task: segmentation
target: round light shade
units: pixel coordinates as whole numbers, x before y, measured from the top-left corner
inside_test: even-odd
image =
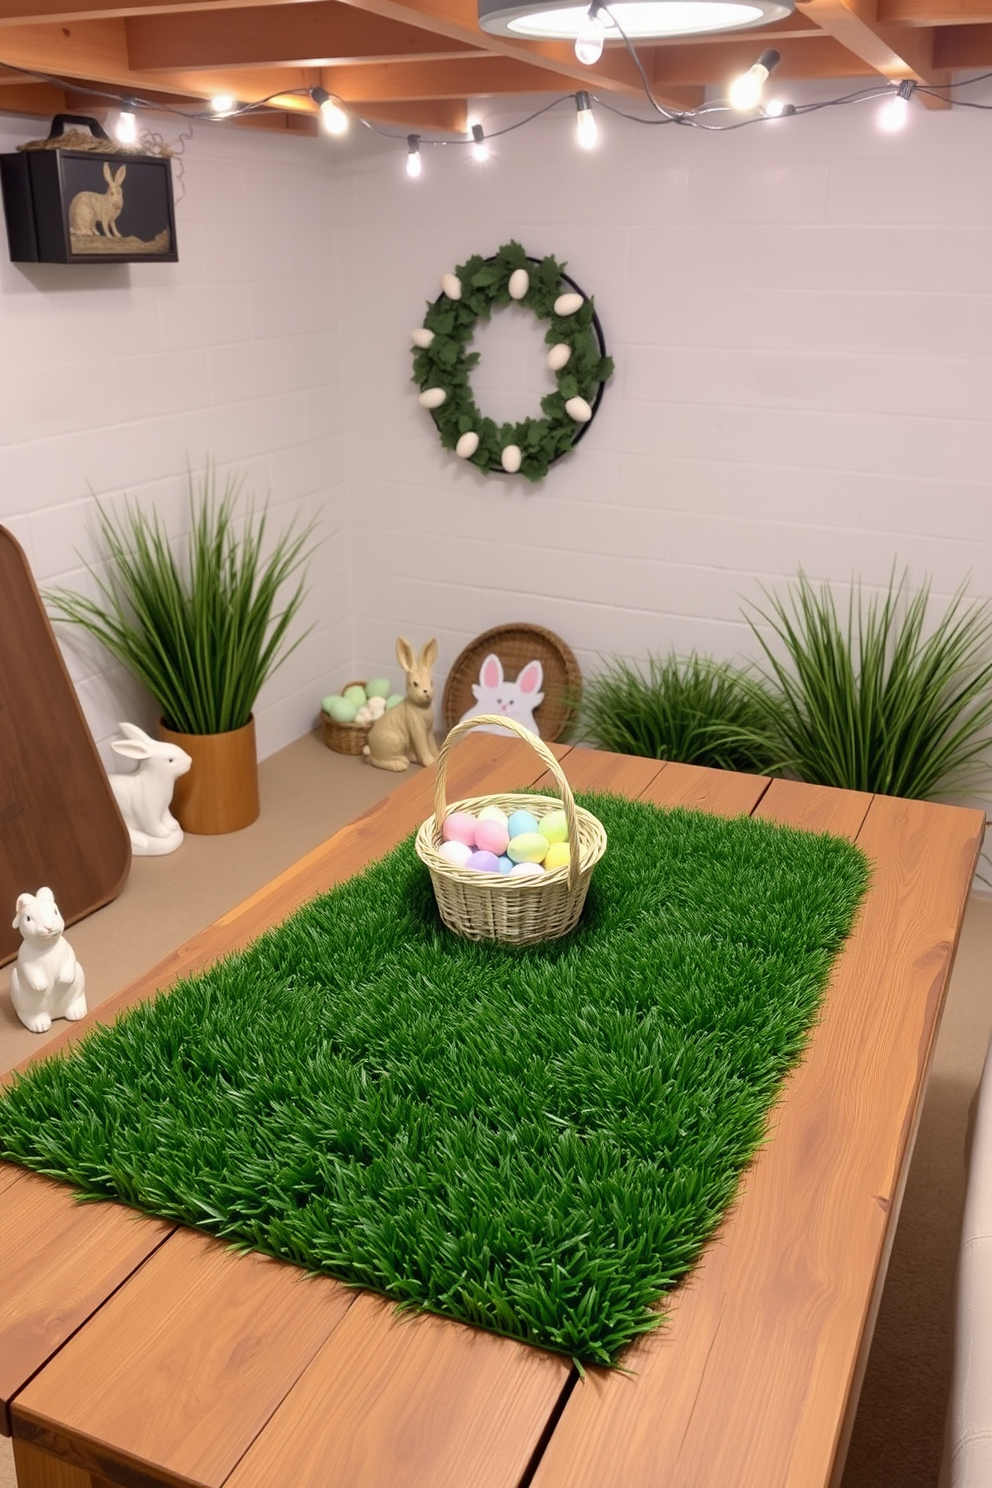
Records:
[[[658,38],[744,29],[783,19],[793,12],[795,0],[610,0],[609,9],[619,27],[632,39]],[[478,0],[479,25],[483,30],[495,34],[533,39],[569,39],[577,36],[589,14],[589,0],[582,4],[563,3],[559,8],[547,0]],[[603,9],[599,14],[605,29],[606,40],[619,39],[619,33]]]

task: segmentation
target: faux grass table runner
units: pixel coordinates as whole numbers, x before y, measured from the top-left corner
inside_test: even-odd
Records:
[[[459,940],[440,926],[427,873],[408,840],[379,864],[308,905],[250,946],[91,1034],[69,1054],[42,1061],[0,1099],[0,1155],[76,1185],[88,1195],[112,1198],[421,1307],[591,1362],[614,1363],[627,1343],[661,1319],[653,1306],[692,1265],[729,1202],[765,1127],[781,1078],[803,1050],[835,955],[848,932],[868,879],[864,856],[847,841],[742,818],[732,821],[600,795],[581,796],[610,836],[576,933],[543,947],[516,948]]]

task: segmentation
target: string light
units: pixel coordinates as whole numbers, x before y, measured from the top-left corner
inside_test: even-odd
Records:
[[[472,123],[471,132],[473,141],[472,150],[473,158],[481,163],[489,159],[490,152],[489,145],[485,138],[483,127],[478,123]]]
[[[728,100],[732,108],[741,112],[745,112],[756,107],[761,99],[764,83],[780,60],[780,54],[774,49],[769,48],[764,51],[748,71],[733,80],[728,91]]]
[[[887,132],[895,132],[903,128],[908,121],[910,100],[914,85],[911,80],[904,80],[899,85],[894,95],[890,96],[879,108],[877,118],[879,127]]]
[[[407,139],[408,153],[406,161],[406,174],[412,179],[416,179],[421,175],[422,165],[420,150],[420,137],[415,134],[408,134]]]
[[[588,12],[576,37],[574,48],[577,60],[584,65],[593,65],[601,59],[605,40],[605,28],[599,14],[602,7],[602,0],[592,0]]]
[[[594,148],[598,141],[598,127],[592,111],[589,95],[586,91],[580,91],[575,94],[577,139],[580,146],[585,149],[589,150]]]
[[[137,139],[137,122],[133,102],[129,100],[122,100],[123,106],[119,114],[115,129],[115,135],[119,142],[125,145],[133,145]]]
[[[343,135],[349,129],[349,119],[346,112],[327,90],[321,87],[313,87],[309,90],[311,99],[319,106],[323,125],[327,132],[335,136]]]
[[[210,108],[217,117],[225,117],[234,113],[238,107],[236,101],[231,95],[221,94],[213,97],[210,101]]]

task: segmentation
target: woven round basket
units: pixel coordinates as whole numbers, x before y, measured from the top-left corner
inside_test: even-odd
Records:
[[[333,751],[342,754],[360,756],[367,741],[370,724],[344,723],[336,721],[321,708],[321,717],[325,744]],[[341,690],[353,685],[365,686],[364,682],[347,682]]]
[[[606,830],[594,815],[577,805],[555,755],[539,737],[510,718],[484,714],[452,728],[440,748],[437,764],[434,814],[422,823],[415,840],[416,853],[428,867],[442,922],[460,936],[474,940],[490,939],[518,945],[534,944],[560,938],[574,928],[581,914],[593,868],[607,848]],[[451,811],[477,812],[494,804],[508,815],[523,808],[538,818],[563,808],[567,822],[570,857],[569,865],[534,876],[517,878],[456,867],[439,855],[444,820]],[[445,795],[447,760],[453,743],[480,723],[499,723],[531,746],[554,776],[562,800],[534,794],[485,795],[448,804]]]
[[[562,639],[546,628],[531,624],[516,623],[497,626],[482,633],[463,649],[452,665],[445,684],[441,708],[444,727],[451,729],[469,712],[478,708],[471,686],[480,682],[480,668],[488,653],[498,656],[508,680],[515,679],[523,667],[533,660],[541,661],[544,677],[543,686],[544,700],[534,711],[534,718],[542,739],[553,741],[562,738],[575,718],[582,682],[581,671],[575,655]]]

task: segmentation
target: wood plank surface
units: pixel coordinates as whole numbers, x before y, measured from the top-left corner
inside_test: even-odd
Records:
[[[24,1176],[26,1170],[10,1163],[0,1163],[0,1193],[4,1192],[10,1185]]]
[[[69,1435],[74,1443],[73,1463],[117,1481],[120,1466],[154,1464],[163,1481],[220,1486],[248,1446],[345,1315],[358,1294],[327,1278],[316,1278],[298,1268],[256,1254],[236,1254],[214,1239],[182,1228],[20,1394],[12,1409],[14,1435],[59,1456]]]
[[[769,786],[769,780],[765,776],[732,773],[720,770],[671,762],[665,766],[665,772],[645,794],[645,798],[659,805],[676,806],[706,811],[719,816],[730,817],[750,814]]]
[[[428,1315],[397,1317],[391,1303],[367,1294],[360,1299],[228,1480],[227,1488],[273,1488],[277,1484],[305,1488],[516,1488],[571,1373],[568,1360],[490,1333]]]
[[[118,1013],[170,985],[178,978],[203,969],[231,950],[241,948],[268,928],[279,923],[303,903],[349,877],[390,850],[432,813],[435,769],[417,770],[411,779],[258,891],[178,948],[78,1022],[68,1025],[53,1039],[11,1071],[0,1074],[0,1088],[38,1058],[47,1058],[72,1045],[99,1023],[111,1023]],[[536,753],[522,742],[474,732],[460,740],[448,763],[448,793],[450,800],[534,783],[544,768]],[[558,757],[568,756],[568,746],[548,745]]]
[[[168,1237],[175,1226],[163,1221],[147,1219],[116,1203],[79,1204],[68,1187],[25,1171],[23,1178],[0,1193],[0,1275],[2,1282],[0,1320],[0,1432],[11,1435],[10,1401],[45,1362]]]
[[[980,812],[876,798],[858,836],[874,864],[873,886],[832,978],[821,1021],[773,1116],[771,1137],[746,1174],[738,1202],[688,1282],[675,1295],[669,1321],[628,1353],[631,1377],[592,1371],[572,1394],[533,1480],[533,1488],[599,1488],[610,1482],[629,1488],[822,1488],[839,1464],[852,1397],[907,1164],[933,1037],[984,827]],[[861,814],[861,800],[770,787],[758,813],[788,821],[790,801],[799,825],[841,830]]]
[[[23,1441],[15,1439],[13,1443],[14,1464],[17,1477],[17,1488],[112,1488],[105,1479],[95,1477],[88,1472],[50,1455]]]

